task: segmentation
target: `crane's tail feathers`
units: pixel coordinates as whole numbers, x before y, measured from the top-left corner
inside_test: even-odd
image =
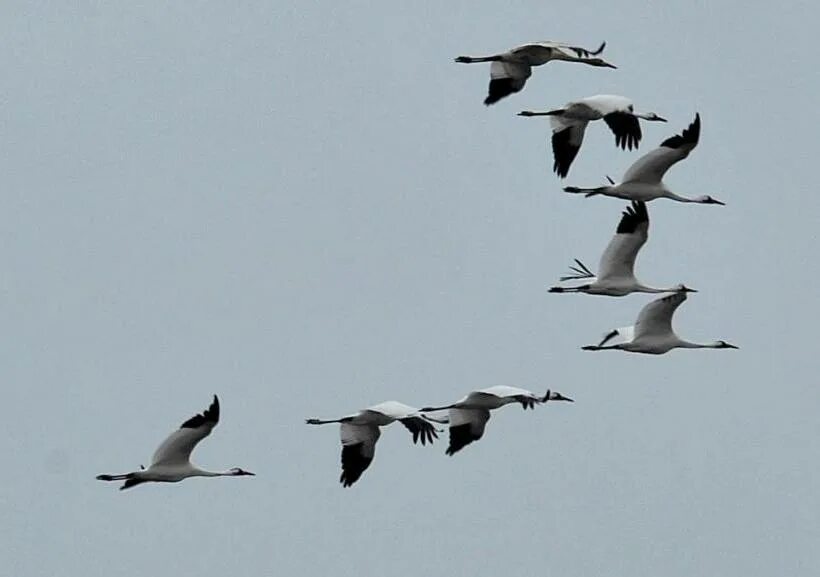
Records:
[[[147,482],[147,481],[143,479],[130,478],[125,481],[125,483],[118,489],[123,490],[128,489],[140,484]]]
[[[572,274],[563,276],[558,279],[562,282],[572,280],[595,278],[595,274],[585,265],[579,259],[573,259],[577,266],[570,265],[570,270]]]

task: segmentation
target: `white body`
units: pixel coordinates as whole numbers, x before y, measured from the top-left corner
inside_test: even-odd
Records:
[[[682,340],[674,331],[672,327],[672,318],[676,309],[687,299],[687,293],[682,291],[661,298],[651,302],[644,306],[640,312],[634,326],[621,328],[610,331],[598,345],[584,346],[583,350],[621,350],[629,352],[659,355],[676,348],[738,348],[721,340],[702,344]],[[612,345],[605,344],[619,337],[623,341]]]
[[[527,80],[532,75],[532,67],[542,65],[554,60],[583,63],[594,66],[615,68],[616,67],[595,56],[604,50],[605,42],[595,52],[580,47],[558,42],[544,41],[525,44],[502,53],[482,57],[460,56],[455,62],[466,63],[491,62],[489,95],[483,103],[490,105],[509,95],[522,90]]]
[[[585,284],[568,287],[551,287],[550,292],[560,293],[571,292],[620,297],[636,292],[655,293],[676,292],[680,290],[694,292],[683,285],[678,285],[667,288],[656,288],[647,286],[638,281],[634,273],[635,262],[639,251],[648,239],[649,219],[645,203],[633,202],[623,213],[615,234],[608,244],[599,261],[597,277],[578,260],[578,267],[573,267],[573,275],[560,278],[561,281],[583,281]]]
[[[342,470],[340,481],[346,488],[355,483],[369,466],[375,455],[375,446],[381,434],[379,428],[397,421],[401,422],[412,434],[414,444],[420,440],[422,444],[431,443],[437,436],[435,428],[428,419],[415,408],[396,401],[388,401],[364,409],[354,414],[337,419],[326,420],[316,419],[308,419],[306,423],[316,425],[335,423],[340,423],[340,437],[342,445]]]
[[[460,450],[465,446],[480,439],[483,435],[486,424],[490,417],[490,411],[512,403],[520,403],[524,409],[531,408],[551,400],[572,401],[558,393],[549,391],[542,397],[530,391],[516,387],[504,386],[494,386],[471,392],[460,400],[453,404],[441,407],[426,407],[420,411],[432,411],[447,410],[450,435],[450,443],[446,453],[451,456]]]
[[[565,192],[592,196],[601,195],[637,201],[647,202],[660,198],[665,198],[686,203],[715,204],[725,204],[707,195],[690,198],[681,196],[669,190],[662,179],[670,167],[687,157],[698,144],[700,132],[700,118],[698,113],[694,121],[680,134],[667,139],[657,148],[641,157],[627,169],[621,182],[593,188],[565,187]]]
[[[214,396],[213,402],[207,410],[189,419],[178,429],[166,438],[155,451],[150,466],[146,469],[118,475],[99,475],[96,479],[108,481],[124,480],[125,484],[120,489],[126,489],[145,482],[178,482],[191,477],[213,477],[254,475],[239,468],[234,468],[224,471],[207,471],[194,466],[190,461],[191,453],[200,441],[209,435],[219,420],[220,410],[218,398]]]
[[[549,116],[552,130],[552,146],[554,161],[553,169],[561,178],[565,177],[583,142],[585,131],[589,122],[603,119],[616,137],[616,146],[630,150],[639,146],[642,135],[639,119],[665,122],[665,119],[654,113],[637,113],[631,100],[623,96],[603,94],[589,97],[567,103],[563,108],[544,112],[521,111],[518,115],[527,117],[540,116]]]

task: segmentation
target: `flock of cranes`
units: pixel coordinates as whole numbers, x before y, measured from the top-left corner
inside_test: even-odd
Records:
[[[570,275],[559,278],[561,283],[572,282],[574,286],[556,286],[549,289],[550,293],[579,293],[619,297],[635,293],[670,293],[643,306],[634,325],[610,330],[598,344],[581,347],[588,351],[614,350],[659,355],[676,348],[707,348],[722,349],[738,347],[721,340],[700,344],[678,338],[671,325],[674,312],[694,290],[681,284],[666,288],[655,288],[640,283],[633,273],[637,254],[648,238],[649,214],[645,203],[663,197],[679,202],[724,205],[710,196],[685,197],[668,190],[662,179],[670,167],[687,157],[699,143],[701,120],[698,113],[689,126],[634,162],[625,173],[621,182],[590,188],[564,187],[566,193],[621,198],[632,202],[623,213],[615,234],[600,258],[597,275],[577,259]],[[453,455],[483,436],[491,411],[516,402],[525,410],[552,401],[574,401],[550,389],[543,395],[511,386],[495,386],[472,391],[455,403],[417,408],[395,401],[387,401],[337,419],[306,419],[309,425],[339,424],[342,449],[340,482],[345,488],[355,484],[372,462],[381,428],[398,421],[411,433],[413,443],[432,444],[441,432],[435,425],[447,425],[450,434],[446,455]],[[597,95],[569,102],[562,108],[541,112],[523,111],[518,114],[524,117],[549,116],[552,130],[553,170],[561,179],[566,177],[581,147],[588,123],[603,119],[614,134],[616,146],[626,150],[638,149],[642,136],[640,121],[668,122],[654,112],[638,113],[629,99],[614,95]],[[177,482],[190,477],[230,477],[255,475],[238,467],[219,472],[206,471],[191,464],[190,455],[198,443],[210,434],[219,421],[220,407],[217,396],[207,410],[187,420],[156,449],[149,467],[123,474],[96,476],[102,481],[123,481],[122,490],[147,482]],[[523,89],[534,68],[554,60],[611,68],[617,67],[599,57],[607,43],[603,43],[594,51],[557,42],[539,42],[520,46],[499,54],[480,57],[458,56],[456,63],[491,63],[489,88],[484,104],[489,106]]]

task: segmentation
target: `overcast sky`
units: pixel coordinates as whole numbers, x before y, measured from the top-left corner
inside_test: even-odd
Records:
[[[817,348],[818,144],[817,6],[810,2],[542,2],[277,2],[204,3],[4,2],[0,7],[0,196],[0,308],[3,415],[0,438],[0,556],[7,575],[67,577],[170,575],[385,575],[723,576],[817,575],[820,571]],[[644,125],[643,153],[702,115],[701,145],[666,178],[681,195],[711,194],[727,207],[652,202],[650,237],[637,262],[640,279],[660,287],[681,282],[700,290],[678,309],[675,328],[690,340],[726,339],[740,351],[674,351],[661,357],[580,351],[611,327],[631,324],[648,295],[611,298],[546,293],[575,256],[594,267],[626,203],[564,194],[561,185],[593,186],[620,175],[640,153],[617,150],[604,123],[593,125],[565,183],[551,173],[547,120],[516,118],[519,109],[548,109],[596,93],[622,94],[670,121]],[[444,455],[446,435],[432,447],[413,446],[400,424],[384,429],[373,465],[350,490],[339,486],[339,430],[304,426],[305,417],[338,417],[389,398],[418,406],[453,402],[470,390],[499,384],[557,390],[577,400],[525,412],[515,405],[493,413],[485,438],[451,458]],[[207,407],[214,392],[222,399],[222,421],[194,455],[204,468],[244,467],[259,476],[140,486],[126,493],[94,480],[95,474],[125,472],[148,463],[155,446],[183,420]],[[564,40],[594,49],[604,39],[617,71],[556,62],[535,70],[524,91],[486,109],[488,65],[455,65],[454,56],[496,53],[530,40]]]

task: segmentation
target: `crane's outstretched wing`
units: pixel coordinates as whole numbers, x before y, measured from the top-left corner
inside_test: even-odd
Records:
[[[645,337],[655,337],[673,335],[672,322],[672,318],[675,311],[687,298],[687,292],[680,291],[653,301],[644,306],[638,316],[635,326],[635,341]]]
[[[490,417],[490,411],[486,409],[475,409],[451,408],[449,411],[449,444],[446,454],[451,456],[469,444],[480,439],[483,435],[486,423]]]
[[[630,112],[617,111],[606,114],[603,118],[606,123],[614,134],[616,139],[616,145],[624,150],[629,149],[638,148],[642,135],[639,119]]]
[[[575,46],[567,43],[551,41],[536,42],[529,46],[539,46],[551,49],[555,55],[563,55],[570,58],[577,59],[589,58],[601,54],[606,46],[606,42],[602,42],[600,46],[594,51],[579,46]]]
[[[646,204],[640,201],[633,201],[631,206],[627,207],[623,213],[615,234],[604,251],[599,262],[598,275],[598,280],[619,278],[634,279],[634,266],[637,255],[641,247],[646,243],[648,236],[649,219]]]
[[[344,487],[349,487],[359,479],[363,473],[370,465],[374,457],[376,443],[380,436],[379,428],[374,425],[356,425],[348,423],[342,423],[340,427],[340,434],[342,445],[341,463],[342,469],[340,480]]]
[[[550,116],[552,132],[552,147],[554,160],[553,171],[561,178],[566,177],[572,163],[581,147],[588,122],[560,116]]]
[[[438,437],[436,428],[431,422],[419,415],[413,415],[398,420],[412,433],[413,443],[416,443],[420,440],[423,446],[428,442],[432,444]]]
[[[701,124],[699,114],[696,114],[695,120],[680,135],[676,135],[667,139],[657,148],[638,159],[626,172],[623,178],[623,182],[659,183],[667,171],[671,166],[687,157],[696,146],[699,140]]]
[[[620,337],[621,342],[628,342],[634,340],[635,326],[628,326],[615,329],[612,330],[603,336],[602,340],[598,343],[597,347],[602,347],[613,339]]]
[[[484,105],[491,105],[506,97],[523,89],[527,79],[531,76],[531,67],[525,63],[494,61],[491,65],[490,72],[491,78],[488,90],[488,95],[484,101]]]
[[[183,423],[180,428],[164,440],[157,449],[152,458],[152,466],[161,465],[179,465],[188,463],[193,450],[200,441],[209,435],[218,422],[220,415],[220,408],[218,398],[214,395],[213,401],[207,410],[192,417]]]

